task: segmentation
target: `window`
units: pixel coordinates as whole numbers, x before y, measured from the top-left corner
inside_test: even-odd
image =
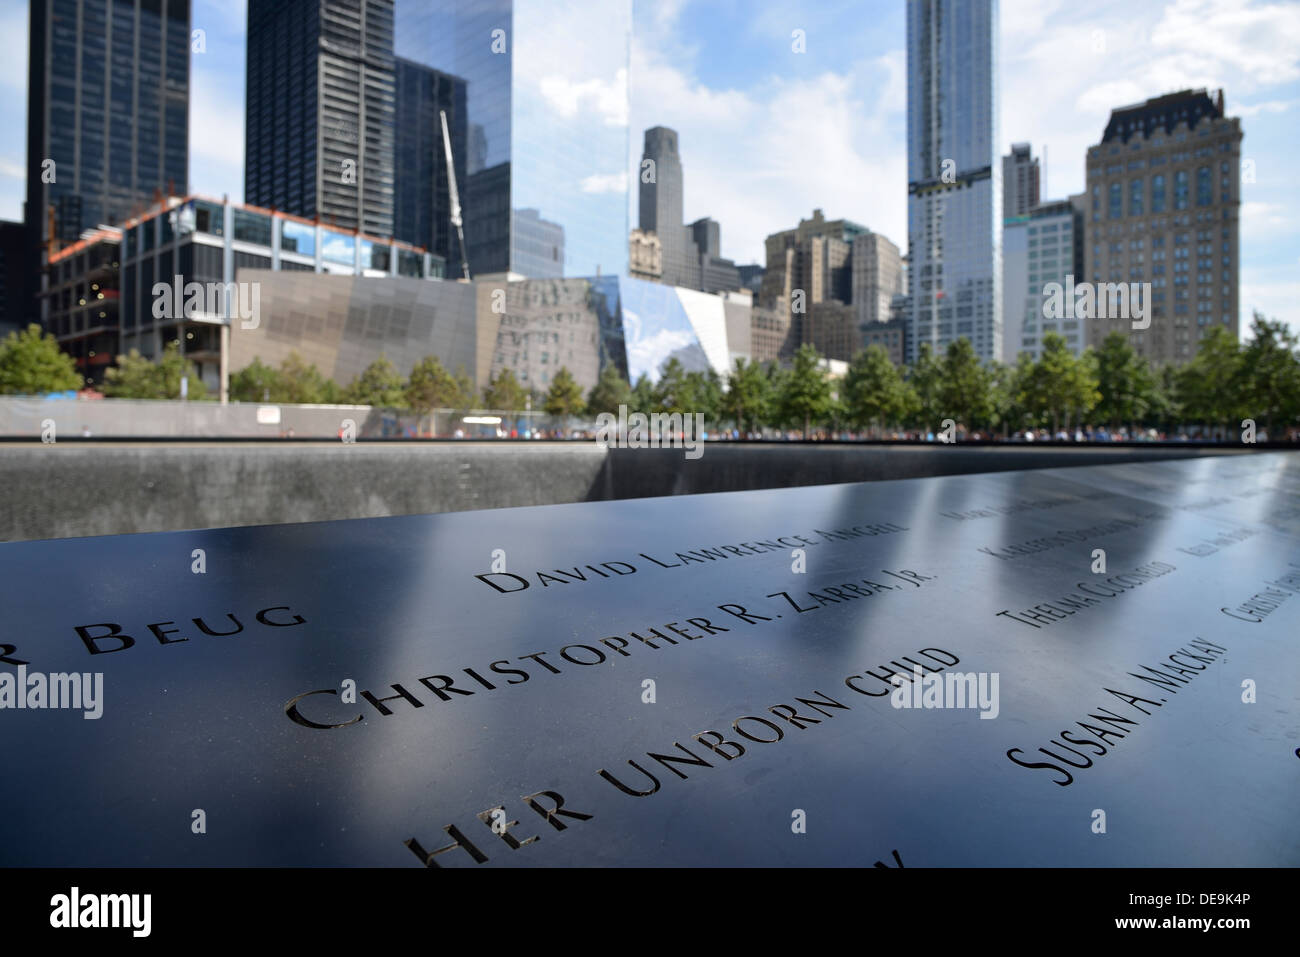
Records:
[[[1152,177],[1151,202],[1151,213],[1161,213],[1165,211],[1165,176],[1162,174],[1158,174]]]
[[[222,236],[224,231],[224,211],[222,206],[197,199],[194,204],[196,231],[216,236]]]
[[[1175,175],[1175,209],[1186,209],[1188,206],[1189,192],[1189,177],[1186,170],[1178,170]]]
[[[1211,169],[1207,166],[1202,166],[1197,171],[1197,206],[1209,206],[1212,202],[1212,190]]]
[[[1122,217],[1122,183],[1115,182],[1110,185],[1109,192],[1109,211],[1108,218],[1113,219],[1118,219]]]
[[[326,230],[322,232],[322,259],[331,262],[343,265],[355,265],[355,238],[350,235],[341,234]]]
[[[286,252],[297,253],[301,255],[314,256],[315,227],[284,219],[281,223],[281,250]]]
[[[1136,179],[1131,182],[1130,187],[1130,194],[1129,215],[1136,217],[1144,215],[1144,181],[1140,179]]]
[[[423,260],[420,254],[406,250],[398,249],[398,271],[399,275],[415,278],[421,278],[423,270]]]
[[[261,214],[253,213],[239,209],[233,209],[233,235],[234,239],[267,247],[271,247],[271,217]]]

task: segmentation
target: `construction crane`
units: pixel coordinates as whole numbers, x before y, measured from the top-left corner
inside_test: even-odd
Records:
[[[463,226],[451,142],[445,110],[440,110],[441,129],[447,165],[447,173],[450,201],[450,221],[456,228],[458,236],[458,247],[460,252],[463,277],[466,281],[470,281],[470,272],[465,252]]]

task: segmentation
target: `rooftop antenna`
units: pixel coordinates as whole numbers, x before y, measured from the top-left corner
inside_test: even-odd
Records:
[[[450,198],[450,223],[455,226],[457,231],[463,276],[466,281],[470,281],[470,271],[465,253],[462,218],[457,186],[452,149],[445,110],[439,110],[442,134],[448,171],[448,182]]]

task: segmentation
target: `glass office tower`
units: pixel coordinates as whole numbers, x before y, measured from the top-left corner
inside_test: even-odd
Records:
[[[920,343],[928,342],[940,351],[956,338],[967,337],[982,360],[999,359],[1002,353],[1001,274],[1002,171],[999,160],[998,29],[998,0],[909,0],[907,8],[909,289],[910,302],[908,360],[914,360]]]
[[[511,274],[533,278],[625,273],[628,253],[628,76],[631,0],[459,0],[397,0],[396,54],[466,81],[466,166],[456,171],[463,212],[466,251],[473,277]]]
[[[396,56],[395,61],[396,95],[396,128],[394,162],[394,237],[429,249],[447,262],[452,277],[460,277],[462,252],[451,218],[449,181],[441,119],[445,114],[456,174],[463,177],[466,166],[466,85],[461,79]]]
[[[384,238],[394,235],[395,68],[393,53],[393,0],[249,0],[247,15],[245,201]]]
[[[153,203],[155,192],[183,195],[188,191],[189,71],[191,32],[189,0],[35,0],[30,5],[27,182],[27,218],[34,245],[49,240],[50,210],[53,206],[54,238],[66,243],[101,224],[117,224]]]

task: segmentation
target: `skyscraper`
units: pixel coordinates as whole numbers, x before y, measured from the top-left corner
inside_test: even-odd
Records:
[[[800,301],[806,305],[832,300],[847,304],[853,300],[852,258],[853,246],[857,237],[871,233],[866,227],[845,219],[827,221],[821,209],[815,209],[811,218],[802,220],[796,228],[771,234],[765,240],[766,263],[759,298],[765,304],[798,311]]]
[[[628,258],[627,188],[628,122],[627,76],[631,22],[631,0],[572,0],[561,5],[547,0],[424,0],[397,5],[396,52],[401,57],[458,77],[466,83],[467,168],[457,170],[471,275],[585,276],[626,272]]]
[[[394,224],[395,73],[393,48],[394,0],[248,0],[247,43],[245,201],[381,237],[392,237]]]
[[[858,235],[853,239],[851,264],[852,286],[852,301],[859,326],[865,326],[889,321],[892,302],[895,296],[904,293],[904,271],[898,247],[882,234],[868,232]]]
[[[757,298],[762,307],[782,313],[791,330],[790,344],[814,344],[826,357],[847,360],[867,344],[866,333],[878,324],[889,321],[892,301],[904,288],[904,271],[897,247],[885,237],[847,219],[826,221],[822,209],[816,209],[810,219],[801,220],[797,228],[768,235],[765,242],[767,260]]]
[[[31,242],[31,276],[39,273],[39,249],[52,238],[62,243],[75,242],[84,230],[120,222],[151,203],[156,193],[171,191],[179,195],[188,191],[189,65],[191,41],[190,0],[35,0],[30,5],[26,220]]]
[[[460,277],[462,251],[451,219],[450,190],[440,114],[445,113],[456,175],[463,184],[467,168],[466,83],[459,78],[399,57],[395,58],[396,122],[394,166],[394,237],[430,250],[447,260],[449,276]]]
[[[1138,353],[1154,361],[1184,363],[1194,356],[1198,341],[1217,325],[1228,330],[1235,341],[1239,328],[1239,243],[1241,144],[1243,136],[1240,119],[1226,116],[1222,89],[1214,97],[1203,89],[1177,92],[1113,111],[1100,143],[1087,150],[1087,216],[1084,264],[1087,280],[1095,284],[1148,283],[1148,329],[1135,329],[1130,321],[1089,317],[1086,343],[1097,345],[1112,331],[1125,335]]]
[[[1041,356],[1044,336],[1052,332],[1064,337],[1069,352],[1079,356],[1086,345],[1086,324],[1077,318],[1051,315],[1044,309],[1045,291],[1054,283],[1064,287],[1083,273],[1083,218],[1070,200],[1040,203],[1026,214],[1007,218],[1003,225],[1004,362],[1014,363],[1021,351],[1037,358]]]
[[[639,225],[641,230],[654,232],[660,238],[663,267],[663,281],[667,284],[697,289],[700,284],[698,249],[690,230],[683,225],[683,171],[677,144],[677,132],[664,126],[645,130],[639,189]]]
[[[999,111],[997,68],[998,0],[909,0],[907,10],[909,234],[909,360],[914,359],[920,343],[929,342],[938,350],[959,337],[968,337],[981,359],[998,359],[1002,353],[1001,274],[1002,169],[998,161]]]
[[[1030,143],[1017,143],[1012,145],[1011,152],[1002,158],[1004,199],[1003,208],[1003,219],[1026,215],[1040,203],[1040,170],[1039,159],[1031,155]]]
[[[740,277],[734,262],[721,257],[720,224],[708,216],[683,226],[683,173],[676,131],[665,127],[654,127],[645,131],[643,152],[639,173],[639,229],[634,231],[632,242],[637,242],[637,236],[655,235],[660,243],[661,280],[667,284],[713,293],[740,290]]]
[[[697,255],[699,275],[699,290],[714,293],[725,291],[738,291],[741,287],[739,273],[733,261],[721,257],[720,224],[711,218],[704,217],[691,224],[688,228]]]
[[[28,231],[23,223],[0,221],[0,340],[11,331],[18,331],[38,315],[29,282],[27,268],[31,250]]]

